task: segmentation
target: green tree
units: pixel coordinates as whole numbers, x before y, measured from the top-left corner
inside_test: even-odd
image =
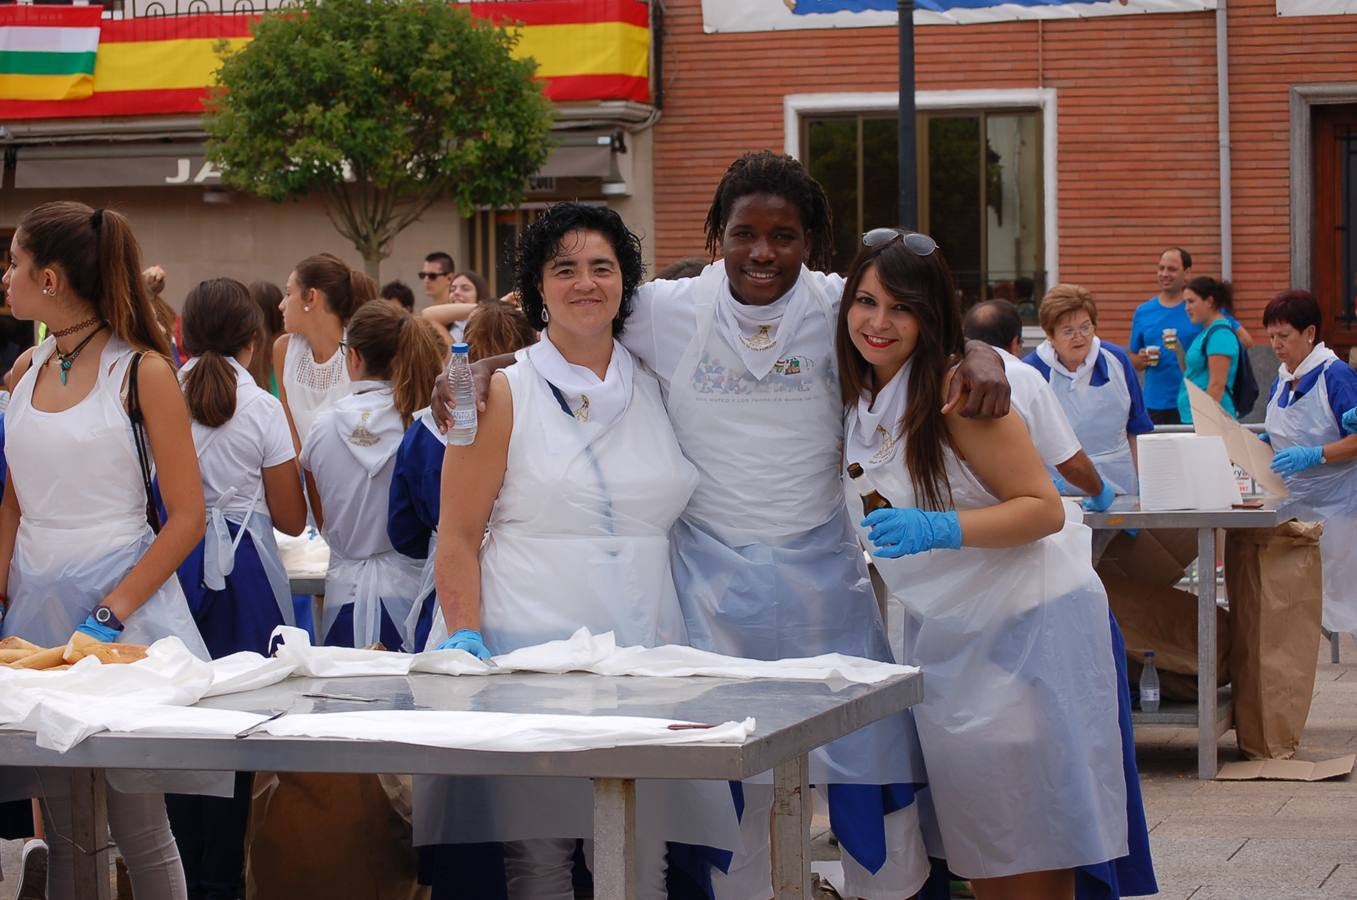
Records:
[[[547,158],[552,108],[532,78],[536,62],[510,56],[517,37],[443,0],[308,0],[298,6],[264,16],[255,27],[253,40],[224,60],[206,121],[209,157],[222,169],[225,184],[275,202],[322,192],[332,224],[362,253],[368,273],[374,277],[394,238],[441,197],[451,197],[465,216],[477,205],[508,206],[518,203],[527,179]]]

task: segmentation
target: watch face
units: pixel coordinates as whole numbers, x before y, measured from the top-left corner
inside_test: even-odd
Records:
[[[95,610],[95,619],[100,623],[106,623],[110,621],[112,617],[112,611],[104,606]]]

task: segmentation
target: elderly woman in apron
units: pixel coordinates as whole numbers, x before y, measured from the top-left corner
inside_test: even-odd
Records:
[[[1117,494],[1138,494],[1134,437],[1154,430],[1146,410],[1139,381],[1124,349],[1097,337],[1097,307],[1091,292],[1076,284],[1059,284],[1045,295],[1038,314],[1047,339],[1023,359],[1045,376],[1084,449],[1092,459],[1104,481]]]
[[[1289,495],[1280,507],[1283,514],[1324,523],[1320,545],[1323,583],[1323,625],[1330,632],[1357,633],[1357,479],[1357,435],[1346,434],[1342,424],[1345,413],[1357,406],[1357,375],[1318,339],[1322,316],[1317,300],[1308,291],[1290,290],[1276,296],[1264,310],[1264,322],[1272,348],[1282,362],[1270,391],[1266,412],[1266,433],[1276,453],[1270,467],[1284,477]]]
[[[173,635],[200,657],[208,656],[173,572],[203,535],[204,505],[187,413],[175,375],[166,358],[169,348],[141,282],[140,250],[126,219],[117,212],[57,201],[34,208],[22,219],[11,245],[11,265],[4,277],[7,298],[16,317],[44,322],[51,333],[33,352],[7,410],[5,455],[10,469],[0,513],[0,595],[7,595],[3,632],[46,646],[63,645],[76,629],[100,640],[148,643]],[[165,813],[163,789],[192,790],[204,784],[196,775],[110,771],[107,808],[110,830],[121,851],[139,900],[186,897],[184,874]],[[18,785],[18,791],[42,793],[50,834],[70,834],[71,805],[54,784]],[[72,845],[59,839],[52,844],[48,894],[56,900],[72,899]],[[161,488],[167,516],[161,525],[151,499],[151,464],[162,473]],[[145,468],[138,447],[148,446]]]
[[[416,410],[428,393],[444,359],[443,346],[432,324],[388,304],[370,304],[359,310],[349,322],[348,361],[352,392],[319,415],[305,439],[301,456],[315,519],[331,550],[320,634],[328,645],[365,647],[379,642],[390,650],[406,649],[405,624],[417,599],[422,563],[396,551],[387,536],[388,507],[395,454]]]
[[[461,649],[482,657],[569,636],[582,626],[594,633],[613,632],[620,646],[683,644],[687,637],[670,573],[668,532],[692,493],[698,474],[682,455],[665,413],[658,383],[613,337],[624,328],[642,271],[639,243],[613,211],[573,203],[550,208],[522,237],[516,275],[524,311],[544,337],[494,378],[475,444],[447,448],[436,564],[439,608],[428,643],[441,649]],[[572,898],[571,869],[576,839],[592,835],[591,789],[586,779],[416,779],[416,842],[422,844],[504,841],[509,897],[554,900]],[[665,840],[705,841],[729,848],[739,839],[728,790],[724,783],[656,783],[638,784],[638,897],[650,899],[665,897]]]
[[[1105,595],[1090,563],[1088,530],[1067,515],[1020,420],[975,421],[942,411],[948,357],[961,346],[960,317],[948,269],[931,237],[895,229],[878,229],[864,236],[864,246],[850,270],[838,322],[837,352],[846,404],[845,462],[863,468],[863,480],[893,504],[862,519],[861,532],[876,554],[886,585],[906,606],[905,661],[928,673],[925,700],[913,709],[927,772],[925,827],[932,855],[944,858],[953,871],[971,880],[977,896],[1054,900],[1075,897],[1075,868],[1121,858],[1127,851],[1126,799],[1117,720],[1117,690]],[[861,483],[845,485],[847,509],[862,517]]]
[[[188,294],[182,314],[184,345],[191,357],[178,373],[189,409],[207,508],[207,534],[179,568],[179,580],[209,652],[216,659],[242,650],[268,655],[270,635],[277,626],[295,624],[288,580],[275,543],[274,528],[296,536],[306,527],[306,505],[288,423],[280,401],[257,385],[248,368],[261,339],[261,314],[245,286],[233,279],[217,278],[197,284]],[[252,772],[237,772],[234,798],[170,795],[167,806],[191,895],[212,898],[240,895]]]

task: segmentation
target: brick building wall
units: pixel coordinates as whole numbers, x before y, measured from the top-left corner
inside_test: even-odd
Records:
[[[1104,334],[1124,340],[1133,307],[1155,291],[1154,267],[1161,248],[1178,243],[1194,251],[1196,274],[1220,274],[1220,254],[1215,14],[1207,12],[917,28],[917,89],[1054,88],[1057,92],[1059,278],[1087,285],[1099,299]],[[704,35],[700,0],[668,0],[664,52],[665,110],[655,134],[655,248],[658,262],[701,251],[703,219],[715,185],[729,160],[749,149],[784,149],[783,98],[786,94],[896,90],[896,30],[875,28]],[[1357,17],[1277,18],[1273,0],[1241,0],[1230,5],[1235,279],[1241,317],[1259,333],[1261,306],[1290,279],[1288,87],[1293,83],[1357,81]]]

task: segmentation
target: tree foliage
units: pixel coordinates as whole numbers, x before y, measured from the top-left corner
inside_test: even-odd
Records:
[[[527,180],[546,160],[552,108],[532,79],[535,62],[510,56],[517,37],[443,0],[308,0],[295,7],[266,15],[256,25],[253,40],[224,60],[207,119],[210,158],[223,169],[223,181],[235,189],[276,201],[323,192],[331,220],[364,256],[370,275],[389,252],[391,240],[441,197],[450,196],[464,216],[477,205],[506,206],[517,204]]]

